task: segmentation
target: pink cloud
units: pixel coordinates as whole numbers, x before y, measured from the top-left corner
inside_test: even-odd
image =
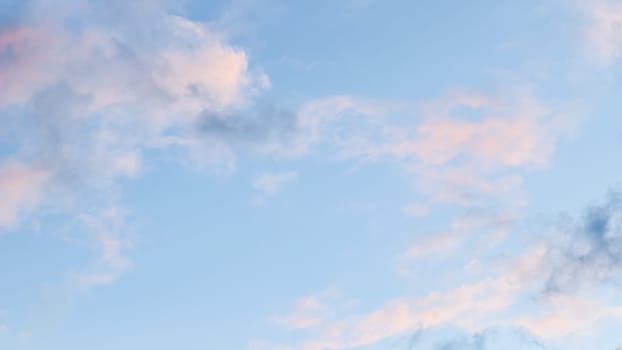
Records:
[[[2,195],[2,200],[0,200],[0,228],[14,225],[21,214],[33,208],[38,204],[42,197],[44,184],[48,178],[48,173],[44,170],[17,163],[5,163],[0,166],[0,192]]]

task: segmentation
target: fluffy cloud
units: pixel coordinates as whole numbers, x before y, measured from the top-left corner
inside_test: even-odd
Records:
[[[53,190],[77,188],[109,188],[116,178],[136,176],[140,172],[144,149],[174,145],[186,149],[195,158],[223,158],[204,151],[202,137],[196,131],[198,120],[207,113],[218,113],[243,107],[250,96],[267,87],[268,79],[260,73],[250,73],[247,53],[226,43],[222,35],[212,31],[205,25],[170,13],[175,8],[168,2],[112,2],[103,7],[99,2],[76,0],[57,6],[46,0],[35,0],[25,4],[24,16],[15,19],[14,24],[0,30],[0,107],[7,115],[0,130],[13,145],[15,153],[10,155],[17,165],[5,164],[0,172],[0,185],[8,196],[0,207],[0,226],[14,223],[19,213],[35,208]],[[177,142],[167,144],[166,139],[174,138]]]
[[[233,168],[228,144],[222,146],[198,130],[206,115],[224,115],[245,108],[254,96],[269,87],[269,79],[258,69],[250,67],[248,54],[242,49],[230,45],[223,34],[210,29],[207,24],[196,22],[179,15],[175,3],[168,1],[105,1],[74,0],[61,3],[47,0],[33,0],[24,3],[19,17],[0,28],[0,94],[0,136],[3,140],[0,162],[0,229],[15,226],[30,213],[54,212],[76,219],[87,229],[85,236],[98,254],[92,267],[70,273],[67,283],[73,289],[84,289],[112,283],[132,266],[125,254],[131,243],[121,219],[104,208],[117,207],[116,185],[119,179],[135,177],[141,173],[145,150],[149,149],[181,151],[188,160],[216,168]]]

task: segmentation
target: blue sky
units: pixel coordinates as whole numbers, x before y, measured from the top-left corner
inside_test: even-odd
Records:
[[[299,1],[266,0],[200,1],[0,0],[0,348],[20,350],[126,349],[371,350],[400,349],[622,349],[622,296],[619,292],[622,270],[621,113],[622,3],[616,0],[474,1],[379,1],[375,0]]]

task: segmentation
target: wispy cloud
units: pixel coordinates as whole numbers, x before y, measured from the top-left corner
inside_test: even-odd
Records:
[[[271,195],[275,194],[280,191],[282,187],[295,182],[298,178],[297,172],[291,171],[286,172],[268,173],[263,173],[257,176],[253,181],[253,188],[258,191],[262,193],[267,195]]]
[[[604,66],[609,66],[622,58],[622,6],[619,2],[610,0],[583,0],[579,2],[581,9],[587,16],[587,25],[585,28],[585,37],[589,54],[600,64]]]
[[[391,337],[402,336],[419,329],[425,330],[448,324],[453,324],[474,331],[479,331],[500,321],[500,313],[512,305],[516,294],[522,290],[525,276],[524,265],[520,262],[507,273],[496,278],[491,278],[475,283],[462,285],[440,292],[433,292],[419,297],[409,298],[397,298],[389,301],[379,308],[366,313],[344,316],[330,322],[323,323],[317,336],[300,342],[294,348],[307,350],[336,349],[347,349],[370,345]]]
[[[512,346],[520,346],[521,349],[546,349],[541,343],[530,334],[520,329],[501,329],[491,328],[483,331],[461,336],[457,336],[453,339],[441,342],[435,346],[435,350],[481,350],[494,348],[494,346],[505,346],[508,342],[510,337]],[[502,338],[500,342],[497,338]],[[501,336],[505,336],[505,339]]]
[[[111,284],[121,276],[126,271],[131,268],[132,264],[125,254],[132,244],[127,235],[123,230],[127,230],[123,213],[121,209],[117,207],[111,207],[96,215],[83,214],[79,216],[79,220],[85,225],[92,236],[91,240],[97,252],[97,257],[94,264],[91,268],[81,271],[72,273],[68,282],[71,286],[83,290],[87,290],[94,287]]]
[[[37,205],[41,198],[41,191],[48,176],[45,170],[35,168],[20,164],[9,162],[0,165],[0,193],[2,193],[2,199],[0,202],[0,229],[4,227],[9,227],[15,224],[18,220],[20,213],[28,211]]]
[[[535,336],[545,339],[558,339],[571,333],[591,331],[602,319],[620,317],[622,307],[607,299],[567,294],[563,290],[541,297],[542,288],[551,275],[559,273],[558,268],[551,265],[551,249],[555,249],[557,242],[547,240],[555,237],[549,236],[528,250],[488,271],[485,279],[476,282],[463,284],[445,290],[432,292],[416,297],[400,297],[389,301],[382,306],[363,314],[344,315],[339,319],[323,323],[319,332],[295,345],[297,349],[316,350],[327,348],[348,349],[373,344],[392,337],[405,335],[416,330],[428,330],[445,325],[452,325],[478,333],[492,327],[506,326],[523,328]],[[595,232],[597,241],[607,240],[606,221],[601,220],[594,224],[593,213],[588,215],[586,224],[578,227],[589,228],[589,237]],[[598,267],[590,264],[591,259],[579,258],[565,262],[571,272]],[[477,349],[479,337],[469,337],[446,343],[447,349],[451,349],[459,344]],[[572,274],[575,283],[597,283],[602,273],[593,272],[597,279],[585,273]],[[609,263],[601,266],[610,272]],[[531,344],[539,347],[540,341]],[[580,266],[585,259],[587,266]],[[530,336],[531,342],[537,339]]]
[[[513,89],[492,93],[487,93],[463,89],[451,91],[437,99],[421,103],[411,123],[393,123],[387,120],[371,119],[367,129],[360,129],[357,133],[341,135],[338,144],[341,153],[348,158],[370,161],[392,161],[402,165],[413,176],[427,202],[441,202],[469,206],[481,206],[486,203],[511,202],[520,205],[524,200],[521,192],[524,173],[547,166],[554,152],[557,141],[571,131],[576,123],[574,116],[547,106],[526,89]]]
[[[536,334],[552,339],[557,339],[572,334],[578,334],[587,335],[592,333],[599,321],[609,318],[618,318],[622,317],[622,305],[618,305],[593,298],[567,295],[556,295],[546,300],[546,303],[542,303],[538,312],[534,315],[522,317],[516,321],[516,323]]]
[[[323,325],[338,316],[338,310],[347,309],[355,303],[353,300],[349,300],[344,297],[343,293],[335,289],[329,289],[315,294],[302,297],[297,300],[294,305],[293,310],[286,314],[275,316],[274,319],[277,323],[289,328],[298,329],[302,329],[315,328]]]
[[[443,231],[427,232],[420,237],[409,249],[398,258],[399,264],[406,264],[410,261],[422,258],[443,255],[448,255],[451,253],[468,239],[479,238],[489,247],[503,238],[509,233],[512,226],[518,219],[516,214],[510,211],[504,212],[482,211],[471,211],[455,219],[447,230]]]

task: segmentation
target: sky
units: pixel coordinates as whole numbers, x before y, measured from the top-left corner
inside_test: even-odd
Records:
[[[165,350],[337,350],[622,349],[622,165],[622,0],[526,0],[522,1],[376,0],[134,0],[0,0],[0,350]]]

